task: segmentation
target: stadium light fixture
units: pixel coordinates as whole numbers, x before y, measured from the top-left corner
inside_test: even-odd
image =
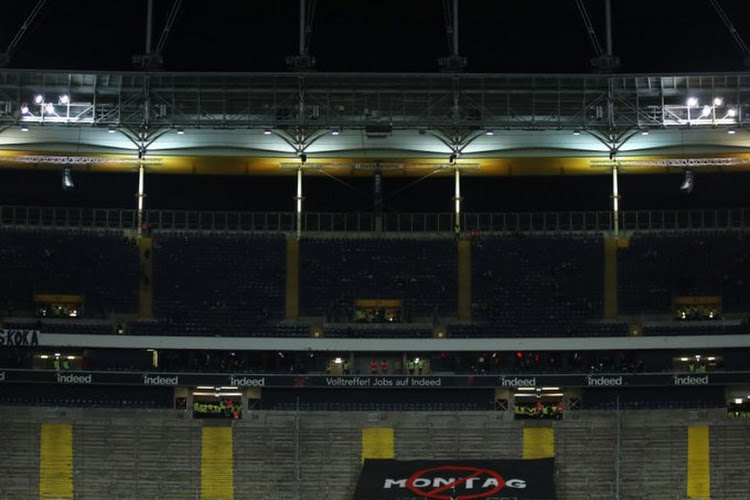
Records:
[[[25,103],[21,105],[20,110],[22,114],[28,114],[29,112],[29,108],[27,104]]]
[[[44,107],[44,109],[45,113],[50,114],[54,114],[55,112],[55,108],[53,104],[51,103],[46,103]]]
[[[704,105],[700,117],[706,117],[710,115],[713,108],[712,107],[708,105]]]
[[[59,104],[64,105],[66,105],[70,103],[70,96],[67,94],[63,94],[61,95],[60,95],[58,100]]]
[[[684,194],[688,194],[692,192],[694,185],[694,174],[691,169],[686,169],[684,172],[683,180],[680,186],[680,191],[684,193]]]
[[[697,98],[695,97],[689,97],[687,100],[687,106],[690,108],[694,108],[698,106],[699,102]]]
[[[75,185],[72,176],[70,167],[65,166],[63,170],[62,179],[62,186],[63,190],[68,191],[74,189]]]
[[[34,103],[38,105],[41,105],[44,101],[44,97],[40,94],[36,94],[34,97]]]
[[[730,108],[727,110],[726,117],[734,118],[737,114],[737,110],[734,108]]]
[[[713,105],[716,106],[722,106],[724,102],[723,98],[721,97],[715,97],[713,100]]]

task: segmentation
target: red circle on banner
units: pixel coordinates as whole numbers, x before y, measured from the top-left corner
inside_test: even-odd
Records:
[[[411,475],[406,482],[406,487],[419,496],[436,500],[470,500],[488,497],[498,492],[504,488],[505,484],[504,478],[496,471],[476,467],[462,466],[452,466],[448,465],[433,468],[420,470]],[[453,496],[449,494],[443,494],[447,490],[451,490],[471,479],[482,475],[486,475],[495,479],[498,484],[492,489],[478,493],[469,495],[461,495]],[[465,473],[464,477],[460,478],[441,486],[426,491],[421,489],[414,484],[416,480],[427,474],[439,471],[460,471]]]

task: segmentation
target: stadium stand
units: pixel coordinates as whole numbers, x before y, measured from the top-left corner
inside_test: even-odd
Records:
[[[284,236],[280,234],[252,235],[183,233],[179,234],[159,233],[154,236],[154,309],[156,316],[168,320],[169,331],[178,331],[186,335],[239,335],[260,334],[259,329],[264,327],[268,321],[281,319],[284,294]],[[148,333],[141,329],[142,323],[134,328],[135,333]]]
[[[33,294],[70,294],[83,296],[85,300],[85,315],[102,318],[114,313],[134,313],[136,309],[139,272],[137,248],[133,240],[125,237],[121,231],[87,230],[42,230],[2,228],[0,232],[0,300],[8,316],[21,315],[32,315],[35,307]]]
[[[405,320],[437,316],[449,318],[455,316],[456,290],[456,256],[455,243],[451,238],[431,239],[404,239],[382,238],[371,239],[355,238],[305,238],[300,243],[300,291],[301,313],[305,316],[325,317],[333,321],[351,321],[353,316],[352,301],[356,299],[403,299]]]
[[[603,303],[603,238],[594,236],[545,236],[520,235],[511,237],[487,236],[475,241],[472,258],[473,309],[475,318],[490,321],[496,334],[503,336],[554,336],[575,331],[587,320],[601,319]]]
[[[745,232],[729,231],[683,232],[638,232],[631,236],[628,247],[618,249],[619,293],[620,308],[623,313],[632,314],[665,313],[670,311],[672,296],[722,296],[724,312],[746,312],[750,291],[750,239]]]

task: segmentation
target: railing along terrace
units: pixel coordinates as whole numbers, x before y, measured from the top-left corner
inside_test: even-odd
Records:
[[[461,126],[526,129],[595,128],[599,127],[742,126],[750,100],[750,73],[717,73],[692,75],[480,74],[266,73],[181,73],[157,72],[76,73],[7,69],[0,71],[0,124],[31,123],[140,127],[147,122],[154,128],[183,127],[358,127],[386,124],[395,128]]]
[[[461,232],[466,233],[566,232],[605,232],[614,230],[614,219],[611,211],[573,211],[569,212],[461,213]],[[354,213],[311,212],[302,214],[302,231],[308,233],[455,233],[454,213],[415,213],[385,214],[380,217],[368,212]],[[188,231],[291,232],[296,231],[296,215],[292,212],[251,212],[172,210],[149,210],[143,212],[143,222],[155,230]],[[118,229],[135,230],[138,224],[137,211],[132,209],[51,207],[0,206],[0,226]],[[625,231],[681,230],[698,229],[750,229],[750,208],[729,209],[659,210],[623,211],[619,213],[619,229]]]

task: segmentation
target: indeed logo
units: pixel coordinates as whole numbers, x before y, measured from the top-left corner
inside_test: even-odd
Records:
[[[67,374],[57,373],[57,383],[85,384],[89,384],[92,383],[92,374],[85,375],[81,375]]]
[[[536,377],[525,378],[517,377],[504,377],[504,376],[500,378],[500,383],[502,387],[536,387]]]
[[[586,377],[588,387],[589,386],[596,386],[600,387],[607,386],[623,386],[623,376],[616,377],[590,376]]]
[[[145,385],[174,386],[178,385],[179,381],[178,376],[170,377],[161,376],[157,375],[153,376],[143,374],[143,382]]]
[[[265,377],[256,378],[252,377],[238,377],[230,376],[230,385],[238,387],[265,387]]]
[[[700,376],[696,376],[688,375],[684,376],[674,375],[673,378],[673,383],[675,386],[692,385],[709,385],[709,375]]]

